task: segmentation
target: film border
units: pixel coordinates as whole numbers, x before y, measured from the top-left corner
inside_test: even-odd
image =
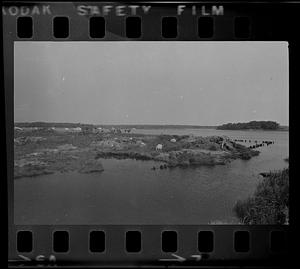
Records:
[[[4,9],[13,6],[13,14],[3,14],[4,80],[5,94],[7,167],[9,208],[8,218],[9,230],[9,259],[12,264],[27,264],[52,263],[66,265],[97,263],[102,262],[108,264],[118,260],[125,263],[161,265],[167,264],[180,265],[184,264],[201,265],[223,262],[245,264],[284,265],[288,258],[288,252],[279,253],[272,253],[269,248],[269,232],[275,230],[283,231],[288,236],[290,226],[253,226],[225,225],[144,225],[92,225],[60,226],[42,225],[32,226],[14,225],[13,218],[13,191],[12,168],[13,158],[12,153],[13,121],[13,43],[18,40],[43,41],[91,41],[100,39],[91,39],[88,34],[88,16],[75,14],[79,3],[66,2],[62,4],[55,2],[51,3],[51,14],[47,14],[47,8],[44,9],[46,15],[41,15],[41,11],[32,14],[34,29],[32,38],[17,38],[16,20],[21,14],[15,14],[23,4],[22,0],[17,2],[4,2]],[[173,16],[178,18],[179,26],[179,36],[171,40],[211,40],[215,41],[240,40],[259,40],[263,41],[284,40],[289,42],[290,52],[290,92],[295,91],[292,77],[295,73],[295,63],[292,59],[297,44],[295,34],[289,31],[295,22],[296,16],[300,9],[296,3],[283,4],[279,3],[272,5],[265,3],[241,4],[232,2],[228,3],[218,2],[224,9],[224,15],[214,15],[215,35],[208,39],[197,37],[196,20],[202,14],[193,16],[184,13],[178,14],[178,5],[182,2],[168,3],[147,2],[155,12],[147,15],[137,14],[142,18],[144,34],[139,40],[168,41],[160,36],[160,19],[163,11],[163,16]],[[113,16],[109,14],[106,18],[109,34],[100,40],[137,40],[127,38],[125,34],[124,20],[127,16]],[[205,230],[210,230],[214,232],[216,249],[205,258],[197,259],[192,256],[201,254],[197,249],[197,232]],[[107,251],[102,254],[93,254],[88,252],[88,232],[95,229],[105,231],[107,240]],[[143,244],[141,254],[126,253],[124,246],[124,235],[127,230],[137,230],[142,231]],[[70,19],[70,34],[68,38],[56,39],[52,36],[52,18],[57,15],[62,16],[67,15]],[[54,230],[60,230],[69,231],[70,243],[70,249],[67,253],[53,253],[51,236]],[[178,250],[174,255],[161,252],[161,233],[165,230],[175,230],[178,234]],[[21,230],[33,230],[33,251],[27,254],[17,252],[16,243],[16,233]],[[233,250],[233,232],[242,230],[250,231],[250,251],[245,253],[238,253]],[[233,31],[233,19],[237,16],[249,17],[252,25],[250,35],[246,38],[235,38]],[[44,2],[33,1],[24,3],[25,7],[40,7]],[[290,19],[283,22],[277,20],[283,13],[290,14]],[[206,2],[207,5],[215,5],[215,1]],[[106,2],[113,6],[120,3]],[[103,5],[103,2],[99,3],[91,2],[95,5]],[[143,5],[139,1],[136,5]],[[191,23],[194,27],[188,27]],[[185,1],[183,5],[188,5]]]

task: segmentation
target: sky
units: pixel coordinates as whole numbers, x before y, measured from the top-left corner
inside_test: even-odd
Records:
[[[183,124],[211,126],[231,122],[245,122],[253,120],[271,120],[287,126],[289,120],[288,109],[288,42],[202,42],[184,41],[160,42],[107,42],[35,42],[21,41],[14,44],[14,122],[31,122],[36,121],[105,124]]]

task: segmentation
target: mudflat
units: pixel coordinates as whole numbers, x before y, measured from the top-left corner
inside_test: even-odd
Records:
[[[100,173],[106,168],[101,164],[101,159],[106,158],[148,160],[155,160],[159,165],[151,169],[170,169],[173,167],[185,167],[203,165],[222,165],[238,158],[246,160],[258,155],[259,151],[254,150],[237,143],[224,136],[210,136],[204,137],[188,135],[149,135],[126,133],[109,133],[57,132],[53,130],[33,130],[29,131],[15,130],[14,143],[14,178],[31,177],[47,174],[75,171],[82,173]],[[163,167],[160,163],[164,163]]]

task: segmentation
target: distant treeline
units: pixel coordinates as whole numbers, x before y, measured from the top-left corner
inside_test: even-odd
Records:
[[[54,122],[56,123],[50,122],[15,122],[14,125],[18,127],[43,127],[48,128],[52,127],[61,128],[74,128],[80,126],[86,126],[91,124],[72,123],[60,123]]]
[[[118,128],[126,128],[147,129],[182,129],[190,128],[197,129],[205,129],[209,128],[212,129],[216,129],[216,126],[208,126],[186,125],[158,125],[142,124],[144,125],[134,124],[130,125],[126,124],[122,125],[123,124],[95,124],[73,123],[67,123],[47,122],[17,122],[13,125],[20,127],[43,127],[48,128],[46,127],[67,128],[72,128],[85,126],[89,126],[111,128],[111,127]]]
[[[226,130],[236,130],[251,129],[270,130],[278,130],[283,128],[276,122],[272,121],[249,121],[251,122],[243,123],[228,123],[217,127],[217,129]]]
[[[246,123],[230,123],[224,124],[220,126],[210,126],[188,125],[171,125],[163,124],[159,125],[151,124],[100,124],[73,123],[48,122],[15,122],[14,125],[18,127],[43,127],[48,128],[52,127],[61,128],[71,128],[87,126],[92,127],[97,127],[112,128],[110,127],[119,128],[124,128],[129,129],[133,128],[140,129],[210,129],[233,130],[252,129],[275,130],[288,130],[288,126],[281,126],[277,123],[272,121],[253,121]]]

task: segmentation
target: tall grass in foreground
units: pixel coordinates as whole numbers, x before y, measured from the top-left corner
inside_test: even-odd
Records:
[[[236,215],[239,219],[242,224],[288,224],[289,220],[289,168],[286,168],[281,171],[271,172],[269,176],[264,178],[262,182],[259,183],[255,192],[254,195],[245,200],[239,200],[234,207],[234,211]]]

